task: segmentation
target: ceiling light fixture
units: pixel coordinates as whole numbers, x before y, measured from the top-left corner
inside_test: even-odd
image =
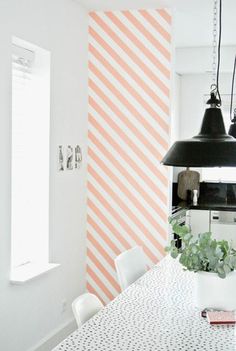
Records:
[[[235,71],[236,69],[236,55],[235,55],[233,71],[232,79],[231,94],[230,112],[231,125],[230,126],[228,134],[236,138],[236,108],[234,109],[234,113],[233,110],[233,106],[234,88]],[[232,115],[232,111],[233,113],[233,116]]]
[[[207,103],[211,106],[206,109],[199,134],[189,139],[175,142],[165,156],[162,161],[163,164],[169,166],[192,167],[236,167],[236,139],[226,133],[225,127],[221,110],[221,98],[219,90],[220,55],[221,53],[221,34],[222,28],[221,24],[222,18],[222,1],[219,0],[219,24],[218,47],[216,42],[217,26],[217,0],[214,0],[214,14],[213,25],[214,23],[213,34],[214,39],[213,46],[213,83],[211,86],[211,96]],[[217,47],[217,68],[215,64],[216,45]],[[216,70],[216,84],[214,81],[215,68]]]

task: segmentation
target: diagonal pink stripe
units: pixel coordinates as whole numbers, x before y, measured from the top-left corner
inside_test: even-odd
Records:
[[[163,102],[158,96],[156,92],[153,91],[145,81],[145,77],[141,77],[123,60],[121,56],[117,54],[109,44],[91,27],[89,27],[89,33],[110,56],[121,66],[144,91],[153,99],[153,101],[163,109],[163,111],[169,114],[169,107],[165,104]],[[163,84],[158,84],[158,86],[166,95],[166,87],[163,87]]]
[[[120,292],[120,287],[113,277],[111,275],[104,267],[101,263],[95,256],[89,248],[87,248],[87,255],[97,268],[103,275],[114,288],[119,294]]]
[[[95,180],[99,183],[104,190],[116,203],[124,212],[130,219],[142,232],[146,237],[153,245],[155,247],[162,253],[164,254],[164,249],[154,236],[152,234],[138,218],[120,198],[111,188],[97,173],[89,164],[88,169],[88,171],[90,175],[92,175]],[[167,233],[165,233],[165,238],[167,238]]]
[[[157,11],[170,26],[172,22],[172,20],[171,16],[167,13],[165,9],[161,9],[157,10]]]
[[[87,280],[86,287],[87,287],[87,291],[97,296],[102,302],[105,307],[106,304],[100,295],[91,285]]]
[[[102,195],[95,188],[89,181],[88,184],[88,189],[98,200],[106,209],[121,226],[124,230],[125,235],[129,235],[134,242],[138,245],[142,246],[144,250],[144,251],[151,260],[153,263],[157,263],[157,258],[147,246],[145,242],[142,240],[140,238],[131,228],[123,218],[113,209]],[[160,251],[164,251],[162,247],[160,245]]]
[[[120,250],[117,247],[98,225],[88,214],[87,216],[87,221],[94,229],[103,239],[106,243],[116,255],[118,255],[120,254]],[[87,206],[93,210],[95,214],[94,208],[92,204],[91,200],[88,200]],[[101,219],[101,216],[98,217]],[[129,246],[128,247],[129,249]]]
[[[150,141],[150,140],[145,137],[135,125],[135,124],[131,122],[129,118],[116,106],[108,96],[104,94],[100,88],[90,79],[89,81],[89,85],[90,87],[96,94],[98,96],[102,99],[105,104],[125,125],[142,143],[151,153],[152,154],[160,161],[159,157],[159,153],[156,148]],[[168,146],[168,143],[163,138],[159,141],[165,150],[167,150]],[[92,107],[91,101],[92,97],[89,97],[89,102]]]
[[[126,168],[121,165],[121,163],[116,160],[112,155],[99,141],[94,135],[93,137],[93,142],[94,144],[113,165],[121,173],[130,184],[132,187],[136,189],[143,198],[157,213],[165,222],[166,220],[166,212],[149,196],[144,187],[140,186],[140,184],[136,181],[134,177],[129,174],[126,170]],[[160,200],[162,200],[163,204],[167,205],[167,197],[162,196],[164,198]],[[90,147],[88,152],[93,152],[91,151],[93,150],[90,151]]]
[[[127,136],[124,131],[120,128],[113,122],[111,118],[109,118],[103,110],[97,108],[97,107],[94,102],[95,109],[100,115],[110,126],[110,127],[114,128],[117,133],[121,138],[140,159],[141,160],[147,165],[149,165],[150,170],[155,168],[156,171],[156,167],[152,166],[151,160],[150,162],[147,158],[147,157],[137,145],[128,137]],[[98,123],[98,121],[89,114],[90,121],[97,129]],[[157,159],[160,163],[161,157],[161,156],[157,151],[158,157]],[[159,175],[164,177],[163,180],[167,178],[163,176],[164,175],[158,173]],[[101,126],[99,129],[102,133],[103,131]]]
[[[171,37],[169,29],[171,25],[171,17],[166,10],[139,10],[134,13],[130,11],[120,11],[119,14],[110,12],[100,13],[92,12],[90,16],[92,25],[89,26],[89,34],[93,39],[89,41],[89,52],[95,63],[89,62],[89,86],[91,93],[89,97],[89,113],[88,137],[89,141],[88,156],[88,172],[89,176],[88,187],[88,209],[87,222],[91,230],[87,235],[89,245],[88,252],[89,262],[87,266],[87,273],[90,279],[87,286],[91,291],[100,293],[105,301],[113,298],[119,287],[113,274],[114,268],[113,258],[120,253],[122,247],[128,250],[135,243],[144,247],[144,251],[154,264],[157,260],[156,255],[166,255],[162,244],[168,236],[164,229],[167,222],[167,204],[168,174],[159,167],[159,162],[164,151],[168,148],[170,131],[169,124],[170,70],[169,66]],[[160,54],[155,56],[151,47]],[[105,261],[98,260],[101,254]],[[97,84],[90,77],[95,77]],[[121,122],[117,124],[116,117]],[[151,80],[155,84],[148,84]],[[151,196],[154,191],[156,197]],[[129,199],[129,204],[124,200]],[[132,45],[127,45],[132,41]],[[160,232],[164,238],[160,237]]]
[[[93,140],[90,139],[94,144],[101,152],[112,164],[125,178],[130,184],[130,185],[138,191],[143,198],[162,218],[162,219],[166,221],[166,214],[157,203],[157,202],[152,199],[148,194],[145,188],[139,185],[139,184],[135,179],[134,177],[129,174],[126,170],[126,168],[121,165],[121,163],[116,160],[113,156],[99,141],[93,134],[92,136]],[[162,193],[158,190],[158,195],[156,192],[156,194],[165,205],[166,207],[167,203],[167,197]],[[160,192],[161,198],[159,195]]]
[[[91,268],[87,265],[87,272],[89,275],[95,282],[100,288],[108,298],[109,300],[113,300],[114,298],[113,294],[111,293],[102,281]]]
[[[130,112],[143,126],[154,138],[160,142],[160,144],[163,144],[163,139],[161,135],[152,127],[145,118],[145,116],[142,116],[138,109],[133,106],[124,95],[122,95],[120,91],[114,87],[114,85],[110,83],[98,69],[90,62],[89,63],[89,68],[96,76],[116,97]],[[169,134],[169,128],[166,124],[165,129],[166,133]],[[90,79],[89,81],[89,86],[91,89]]]
[[[120,153],[120,156],[124,159],[128,161],[127,163],[131,165],[131,166],[139,175],[141,170],[136,171],[139,168],[136,163],[132,158],[128,156],[126,152],[122,150],[121,146],[117,143],[114,140],[105,130],[105,129],[100,126],[96,121],[97,120],[93,120],[93,125],[99,132],[116,151]],[[143,159],[143,162],[154,175],[158,179],[162,182],[163,185],[167,187],[168,186],[168,182],[167,177],[163,175],[153,163],[152,163],[147,157]],[[90,136],[90,132],[89,130],[89,134]]]
[[[139,10],[139,13],[151,24],[153,28],[155,28],[157,32],[161,34],[164,39],[166,39],[167,42],[171,43],[171,38],[170,33],[167,32],[160,24],[151,14],[150,11],[144,10]]]
[[[168,78],[170,78],[170,72],[160,61],[134,34],[128,29],[128,27],[123,24],[119,19],[119,18],[114,15],[114,13],[110,12],[105,12],[105,13],[110,20],[116,25],[125,37],[128,37],[133,44],[149,59],[160,72]]]
[[[157,86],[162,85],[163,87],[163,92],[169,97],[170,92],[168,87],[166,87],[159,77],[155,75],[153,71],[131,50],[120,38],[97,14],[93,13],[92,12],[91,16],[96,22],[111,38],[133,61],[133,62],[139,66],[142,70]],[[170,79],[170,72],[167,72],[167,78]]]
[[[88,230],[87,233],[87,239],[96,249],[103,257],[111,267],[114,271],[115,270],[114,261],[107,252],[95,238]]]
[[[134,88],[134,87],[129,84],[126,79],[124,79],[120,73],[115,69],[110,64],[90,43],[89,46],[90,53],[92,53],[100,63],[104,66],[106,70],[110,72],[113,77],[126,89],[129,94],[133,96],[136,100],[150,115],[155,120],[153,121],[158,122],[161,127],[168,133],[169,131],[169,126],[164,119],[159,116],[158,114],[145,100]],[[164,107],[165,111],[164,111],[167,115],[169,111],[168,106],[164,106],[162,103],[162,107]]]
[[[114,158],[114,157],[100,142],[95,136],[92,132],[89,132],[89,138],[106,157],[120,172],[120,173],[125,175],[125,177],[130,183],[133,187],[135,183],[136,184],[135,188],[141,190],[142,188],[137,183],[133,177],[129,175],[129,174],[125,169],[125,167],[121,166],[120,162]],[[156,194],[165,205],[167,205],[167,196],[162,191],[161,192],[157,186],[155,192]],[[144,192],[142,190],[141,193],[143,197],[144,196]],[[91,123],[91,116],[89,116],[89,120]],[[160,208],[155,206],[155,208],[160,210]],[[116,129],[114,125],[114,129],[116,132]],[[119,133],[118,130],[117,133]]]
[[[132,11],[122,11],[123,15],[136,27],[157,50],[169,61],[170,61],[171,57],[170,52],[153,36],[145,27],[131,12]],[[140,42],[139,45],[140,47]]]
[[[104,225],[108,228],[110,232],[123,247],[128,250],[130,248],[130,244],[128,242],[125,238],[104,215],[93,203],[91,199],[88,200],[88,205],[97,216]],[[101,230],[97,231],[102,237],[103,239],[104,237],[104,231]],[[95,227],[98,229],[98,226]]]
[[[127,136],[123,131],[122,129],[118,127],[112,119],[109,119],[108,115],[94,102],[94,104],[93,105],[95,109],[99,114],[114,131],[119,135],[121,139],[125,141],[128,146],[133,150],[134,150],[136,154],[139,154],[139,151],[136,146]],[[114,165],[114,166],[118,165],[119,166],[120,164],[104,146],[99,142],[95,136],[94,135],[93,140],[94,141],[96,146],[100,149],[103,154],[107,156],[109,159]],[[165,205],[167,204],[167,199],[166,194],[163,194],[163,192],[157,189],[156,193]],[[119,168],[122,174],[126,174],[126,178],[128,179],[132,179],[133,177],[129,178],[127,172],[123,173],[123,168]],[[89,122],[91,122],[91,116],[89,113]],[[95,125],[97,125],[97,121],[92,117],[92,121],[93,119],[95,121]],[[134,181],[130,183],[132,185],[136,181]]]
[[[125,195],[147,220],[153,227],[157,229],[161,236],[165,239],[166,239],[166,231],[153,217],[142,204],[133,194],[118,178],[105,164],[102,160],[98,158],[94,152],[93,152],[90,147],[88,155],[94,160],[94,161],[103,171],[117,186],[120,190]],[[164,211],[159,211],[158,214],[161,218],[162,214],[164,217],[164,219],[167,223],[167,216],[162,212]]]
[[[147,164],[147,157],[137,145],[124,133],[122,129],[117,126],[111,119],[109,120],[108,118],[107,124],[114,128],[115,131],[122,139],[130,149],[131,150],[146,164]],[[93,118],[91,114],[89,114],[89,119],[91,124],[95,126],[100,132],[102,127],[98,127],[98,123],[94,117]],[[150,169],[154,169],[154,167],[150,162]],[[163,176],[163,182],[166,179],[165,176],[162,175],[162,174],[160,175]]]
[[[160,198],[166,204],[166,196],[165,194],[160,192],[160,190],[156,184],[152,181],[152,179],[145,174],[140,167],[139,168],[135,162],[134,162],[132,158],[127,155],[127,154],[123,152],[121,153],[118,146],[119,153],[121,157],[125,160],[125,162],[131,166],[136,174],[146,183],[149,188],[155,192],[156,195],[161,194]],[[95,145],[99,145],[99,141],[98,140],[90,130],[88,133],[88,137]],[[117,144],[114,144],[113,148],[115,148],[115,145]]]

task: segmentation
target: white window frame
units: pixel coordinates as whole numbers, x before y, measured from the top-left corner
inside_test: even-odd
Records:
[[[49,155],[50,119],[50,52],[13,36],[12,43],[13,81],[12,88],[12,174],[11,249],[11,269],[10,280],[14,283],[23,283],[37,276],[58,266],[58,264],[50,263],[49,254]]]

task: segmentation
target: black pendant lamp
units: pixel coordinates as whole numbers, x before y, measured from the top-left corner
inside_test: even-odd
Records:
[[[218,59],[217,72],[217,83],[211,91],[211,97],[207,103],[211,106],[206,109],[199,134],[189,139],[175,142],[165,156],[162,161],[163,164],[168,166],[191,167],[236,167],[236,139],[226,133],[222,113],[220,108],[221,104],[221,99],[219,91],[219,77],[220,55],[221,33],[221,0],[220,0],[219,19]]]
[[[236,109],[234,112],[234,116],[232,120],[231,119],[231,123],[228,134],[233,137],[236,138]]]
[[[231,123],[228,134],[236,138],[236,108],[234,109],[233,118],[232,115],[233,106],[234,88],[235,71],[236,69],[236,54],[235,56],[233,70],[232,80],[231,95],[230,111],[230,115]]]
[[[190,139],[175,142],[165,156],[162,161],[163,164],[168,166],[191,167],[236,167],[236,139],[226,133],[221,110],[213,101],[217,99],[213,93],[210,99],[207,103],[211,105],[205,111],[201,128],[199,134]]]

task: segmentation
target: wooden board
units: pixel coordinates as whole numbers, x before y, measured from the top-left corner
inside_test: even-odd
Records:
[[[200,176],[199,172],[195,171],[191,171],[188,167],[186,170],[179,173],[178,176],[178,186],[177,193],[179,198],[183,200],[187,200],[187,190],[191,190],[197,189],[199,195]]]

